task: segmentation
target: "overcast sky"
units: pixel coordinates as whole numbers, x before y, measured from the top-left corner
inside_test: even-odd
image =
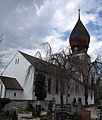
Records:
[[[49,42],[52,48],[53,52],[57,52],[61,45],[69,46],[69,36],[78,19],[78,10],[80,7],[81,11],[81,20],[86,27],[90,35],[91,39],[90,45],[89,47],[88,54],[91,55],[92,59],[96,57],[96,55],[97,55],[102,52],[102,0],[0,0],[0,34],[4,33],[3,34],[3,40],[1,45],[0,43],[0,49],[1,51],[4,55],[3,60],[5,65],[9,64],[8,63],[18,50],[34,55],[36,51],[40,49],[40,45],[44,42]]]

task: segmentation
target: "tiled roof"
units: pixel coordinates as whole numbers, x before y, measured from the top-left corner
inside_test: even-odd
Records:
[[[19,52],[34,66],[34,67],[36,70],[44,72],[50,74],[55,75],[56,73],[56,69],[58,73],[60,73],[64,70],[59,67],[55,65],[45,61],[41,59],[39,59],[30,55],[27,54],[20,51]],[[80,84],[84,86],[84,83],[81,81],[77,79],[76,80],[74,76],[73,78],[72,72],[71,74],[70,70],[67,70],[63,71],[67,74],[63,74],[66,76],[64,76],[67,80],[68,78],[66,77],[70,76],[70,79],[72,79]],[[92,88],[89,84],[88,87],[90,90]]]
[[[73,38],[71,37],[79,36],[83,36],[83,37],[88,39],[89,41],[90,37],[90,36],[87,30],[81,21],[82,20],[78,20],[74,28],[71,33],[70,38],[71,39]]]
[[[0,76],[0,78],[4,85],[6,89],[20,90],[24,90],[23,89],[16,79],[17,78],[13,78],[4,76]]]
[[[59,68],[59,67],[55,65],[45,61],[41,59],[39,59],[33,56],[27,54],[20,51],[19,51],[31,64],[32,65],[33,65],[35,69],[40,71],[48,73],[49,69],[49,68],[53,67],[51,68],[57,68],[55,67]]]
[[[20,51],[19,51],[31,64],[32,65],[33,65],[36,70],[46,73],[53,75],[56,74],[56,70],[58,74],[59,73],[63,70],[63,69],[58,66],[43,60],[32,56],[27,54]]]

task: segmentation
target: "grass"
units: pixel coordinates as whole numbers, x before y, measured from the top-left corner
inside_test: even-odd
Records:
[[[92,104],[87,107],[91,108],[95,108],[99,106],[99,104],[95,103],[97,104]]]
[[[33,119],[35,117],[31,116],[22,116],[21,118],[29,119]]]

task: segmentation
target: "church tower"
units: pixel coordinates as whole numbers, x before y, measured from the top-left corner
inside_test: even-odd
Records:
[[[88,65],[91,61],[90,57],[87,53],[89,46],[90,40],[90,36],[87,30],[83,24],[80,19],[80,10],[77,12],[79,12],[78,15],[78,20],[70,35],[69,41],[70,45],[72,51],[71,58],[75,63],[76,61],[76,64],[81,63],[81,66],[83,62],[84,63],[83,66],[84,64],[83,70],[84,68],[84,75],[88,75],[89,66]]]
[[[88,48],[89,46],[90,40],[90,36],[88,32],[83,24],[80,19],[80,10],[77,12],[79,12],[78,15],[78,20],[75,26],[70,35],[69,42],[71,47],[72,53],[72,54],[75,53],[87,53]]]

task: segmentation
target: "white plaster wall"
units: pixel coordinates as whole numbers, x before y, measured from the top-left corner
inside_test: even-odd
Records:
[[[2,81],[0,79],[0,99],[2,95],[2,89],[1,91],[2,85]]]
[[[84,88],[81,84],[80,87],[78,90],[78,92],[76,92],[75,85],[74,86],[75,82],[76,81],[71,80],[70,87],[68,90],[68,93],[67,92],[67,90],[64,91],[66,92],[64,96],[63,94],[63,100],[64,104],[70,103],[70,105],[75,97],[77,101],[79,99],[77,98],[82,98],[82,103],[85,104],[85,99],[84,92]],[[53,94],[55,93],[51,94],[48,94],[46,100],[53,100],[54,97],[55,99],[56,104],[60,104],[60,95],[58,94]],[[70,95],[69,98],[67,94],[70,94]],[[64,86],[66,87],[68,86]],[[68,88],[64,88],[66,89]],[[53,87],[52,86],[52,88],[53,88]]]
[[[5,90],[6,90],[4,85],[2,85],[3,86],[2,89],[2,94],[1,91],[0,92],[1,96],[1,98],[5,98]],[[0,89],[1,90],[1,86],[0,84]]]
[[[46,100],[53,100],[54,97],[55,101],[55,104],[60,104],[60,95],[58,94],[50,95],[52,94],[47,94]],[[66,96],[65,95],[63,96],[64,100],[63,98],[64,102],[63,100],[64,104],[66,104],[66,97],[65,99]]]
[[[82,98],[82,102],[84,106],[85,102],[85,98],[84,95],[78,95],[74,94],[76,95],[70,93],[70,97],[68,97],[66,95],[63,95],[63,100],[64,104],[67,104],[66,97],[67,97],[68,100],[68,103],[72,104],[73,99],[74,99],[75,97],[77,102],[78,98]],[[48,93],[46,100],[53,100],[53,98],[55,98],[55,102],[56,104],[60,104],[60,95],[59,94],[53,95],[49,95]]]
[[[6,96],[5,97],[7,98],[19,100],[22,98],[22,91],[18,90],[8,90],[10,89],[6,90]],[[14,93],[16,93],[16,96],[14,96]]]
[[[4,84],[3,86],[2,94],[1,98],[4,98],[5,96],[5,92],[6,90]]]
[[[27,58],[23,57],[23,55],[19,52],[17,52],[17,53],[11,61],[4,71],[2,75],[4,76],[13,77],[17,79],[20,84],[23,88],[24,90],[22,94],[22,98],[21,99],[33,100],[32,99],[32,94],[33,82],[33,78],[30,76],[34,76],[34,68],[33,66],[33,71],[31,75],[26,79],[26,82],[25,80],[28,70],[29,66],[32,65],[28,62],[29,61],[25,59]],[[19,59],[19,63],[17,64],[15,64],[16,59]]]
[[[80,91],[76,94],[75,89],[72,90],[74,91],[70,91],[70,97],[68,97],[68,102],[71,103],[72,103],[72,102],[75,97],[77,101],[79,97],[80,99],[81,97],[83,105],[85,105],[85,97],[84,92],[85,94],[84,89],[84,87],[82,86]],[[94,91],[92,89],[90,93],[90,91],[89,89],[88,94],[88,104],[91,105],[89,104],[94,104]],[[92,93],[93,98],[91,100],[91,95]]]
[[[68,90],[68,94],[70,94],[70,97],[68,97],[68,103],[72,103],[72,102],[75,97],[77,102],[79,97],[80,98],[82,99],[82,103],[85,104],[85,99],[84,92],[85,94],[83,85],[80,84],[80,86],[78,82],[77,84],[76,81],[72,80],[70,80],[70,88]]]
[[[47,94],[47,96],[46,100],[53,100],[54,97],[55,101],[55,104],[60,104],[60,98],[59,94],[53,94],[55,95]]]
[[[82,91],[78,92],[77,94],[73,88],[73,92],[71,91],[69,92],[70,96],[69,98],[68,96],[68,103],[70,103],[71,104],[74,98],[76,98],[76,102],[78,102],[78,98],[81,98],[82,99],[82,103],[85,104],[85,100],[84,91]]]
[[[91,105],[89,104],[94,104],[94,90],[89,90],[88,93],[88,104]],[[92,93],[92,97],[91,99],[91,95]]]
[[[5,97],[5,90],[6,90],[4,85],[3,84],[1,80],[0,81],[0,97],[3,98]],[[2,87],[2,92],[1,89],[1,85]]]
[[[70,103],[70,105],[75,97],[77,102],[78,102],[78,98],[81,98],[82,100],[83,105],[85,105],[85,97],[84,92],[85,94],[84,86],[82,85],[78,86],[80,87],[77,92],[74,85],[75,84],[73,80],[70,81],[72,82],[69,89],[68,90],[68,94],[70,94],[69,98],[67,95],[64,95],[63,94],[63,98],[64,104]],[[58,94],[47,94],[47,96],[46,100],[53,100],[53,98],[55,98],[55,102],[56,104],[60,104],[60,95]],[[91,90],[91,94],[89,89],[88,100],[88,104],[94,104],[94,91],[93,94],[93,99],[91,99],[91,95],[92,91]],[[67,94],[67,92],[65,93]]]

